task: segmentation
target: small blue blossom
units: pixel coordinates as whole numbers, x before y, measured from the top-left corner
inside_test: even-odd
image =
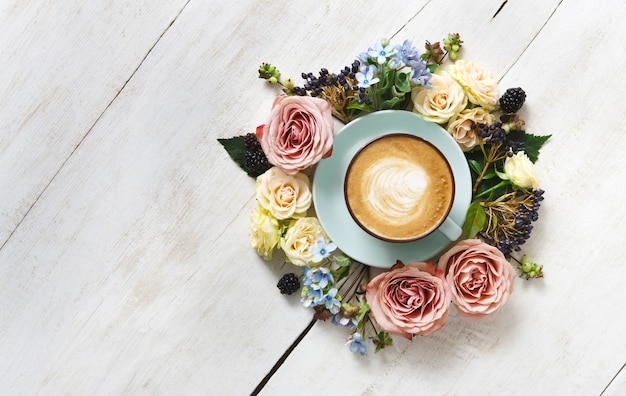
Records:
[[[359,53],[358,57],[357,57],[361,64],[367,64],[368,62],[369,57],[368,56],[368,52],[371,48],[369,48],[367,52],[363,52]]]
[[[356,327],[358,323],[358,319],[356,316],[348,317],[344,316],[342,312],[340,312],[332,316],[332,322],[336,325],[348,327]]]
[[[313,285],[313,287],[303,289],[301,301],[302,305],[307,308],[314,306],[320,305],[326,303],[326,299],[323,290],[316,286],[318,285]]]
[[[337,245],[333,243],[326,244],[323,238],[317,238],[317,246],[310,246],[309,253],[315,256],[311,259],[315,263],[319,263],[325,258],[329,257],[331,252],[333,252],[337,247]]]
[[[334,283],[334,279],[329,269],[324,267],[320,267],[313,271],[313,283],[317,284],[320,288],[324,289],[330,283],[332,286]]]
[[[322,289],[326,288],[329,284],[334,285],[334,279],[329,269],[324,267],[320,267],[313,269],[308,266],[302,269],[303,276],[302,284],[307,287],[314,287]]]
[[[409,40],[405,40],[402,45],[397,45],[394,47],[395,51],[395,57],[405,64],[409,64],[410,61],[415,60],[419,60],[420,54],[416,48],[412,46],[412,42]]]
[[[394,57],[390,59],[388,63],[388,67],[391,69],[397,70],[401,68],[405,65],[399,58],[395,57]]]
[[[414,83],[421,85],[427,88],[432,88],[432,84],[429,81],[432,76],[431,72],[426,66],[425,62],[416,60],[413,60],[408,63],[411,67],[412,71],[410,80]]]
[[[336,314],[340,312],[341,304],[340,299],[339,301],[336,297],[338,292],[338,289],[334,288],[330,289],[327,294],[323,297],[324,299],[323,303],[325,303],[326,309],[328,309],[332,314]],[[320,305],[322,304],[317,304]]]
[[[378,64],[384,64],[389,56],[392,56],[394,48],[391,44],[384,47],[379,41],[374,46],[374,48],[370,48],[367,53],[369,57],[377,60]]]
[[[368,342],[367,340],[363,341],[362,342],[360,333],[356,332],[352,334],[348,342],[347,341],[347,345],[349,345],[350,351],[353,353],[360,353],[362,356],[366,355],[367,351],[366,347]]]
[[[374,77],[375,73],[377,72],[377,68],[374,66],[366,66],[364,71],[359,71],[355,76],[358,82],[357,86],[367,88],[374,84],[378,83],[380,81],[378,77]]]

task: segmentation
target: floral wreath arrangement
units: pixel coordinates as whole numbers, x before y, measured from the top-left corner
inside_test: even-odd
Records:
[[[498,84],[491,74],[472,61],[458,58],[463,42],[458,34],[449,34],[443,43],[426,41],[422,53],[408,40],[394,46],[387,40],[382,40],[359,55],[353,63],[335,74],[322,67],[318,74],[302,72],[303,86],[296,86],[292,79],[282,79],[277,68],[264,62],[259,69],[259,77],[283,88],[272,104],[270,118],[253,133],[219,140],[233,159],[255,180],[257,204],[250,217],[251,246],[266,260],[271,260],[276,249],[284,252],[286,263],[300,268],[300,274],[286,273],[277,283],[280,292],[288,295],[300,290],[302,306],[314,309],[313,319],[327,320],[350,329],[347,343],[351,351],[365,356],[369,344],[375,345],[375,352],[392,344],[392,335],[411,339],[417,335],[428,335],[443,327],[453,304],[460,317],[479,319],[492,314],[505,304],[512,292],[517,271],[522,279],[543,278],[542,266],[532,262],[524,255],[519,260],[512,256],[530,236],[544,195],[534,166],[542,146],[551,135],[538,136],[525,132],[525,122],[516,114],[525,102],[526,94],[522,88],[509,88],[500,97]],[[412,111],[428,121],[439,125],[453,137],[465,155],[472,177],[472,198],[466,216],[461,238],[439,256],[423,262],[407,263],[398,262],[388,270],[369,279],[367,267],[340,252],[341,247],[330,241],[315,214],[311,189],[315,164],[333,154],[333,116],[346,124],[365,114],[386,109]]]

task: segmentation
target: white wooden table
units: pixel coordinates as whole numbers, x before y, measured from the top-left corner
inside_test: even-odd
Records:
[[[626,395],[626,208],[624,204],[626,64],[626,4],[621,0],[509,0],[493,18],[503,0],[473,1],[274,1],[242,0],[234,4],[212,0],[77,1],[3,0],[0,11],[0,395],[183,394],[260,394],[465,395]],[[257,78],[258,64],[269,61],[298,81],[302,71],[338,70],[379,39],[439,40],[452,32],[460,32],[465,42],[463,55],[493,72],[502,87],[522,86],[529,96],[523,111],[531,133],[552,135],[537,165],[546,194],[539,221],[523,251],[545,266],[545,279],[529,282],[518,279],[510,301],[496,316],[477,322],[453,319],[439,332],[410,342],[396,338],[393,347],[365,357],[352,354],[344,345],[346,331],[322,321],[309,328],[312,312],[301,307],[297,297],[280,295],[274,285],[282,273],[292,271],[278,260],[264,262],[248,245],[248,216],[255,203],[253,181],[232,162],[216,139],[248,133],[266,120],[276,90]],[[298,340],[285,361],[280,358]]]

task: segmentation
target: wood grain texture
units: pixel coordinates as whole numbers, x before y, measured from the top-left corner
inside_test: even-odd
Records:
[[[626,362],[620,369],[614,378],[603,392],[601,396],[617,396],[622,395],[626,393]]]
[[[537,164],[547,194],[540,221],[525,251],[546,267],[546,279],[534,282],[516,281],[516,291],[501,312],[480,322],[467,322],[453,313],[442,331],[410,342],[396,338],[394,347],[365,358],[351,354],[344,345],[347,332],[329,323],[317,322],[261,392],[268,395],[299,394],[574,394],[622,394],[623,372],[613,379],[626,360],[624,338],[623,240],[626,212],[615,186],[626,177],[620,154],[626,143],[621,126],[622,98],[626,97],[626,57],[620,47],[626,10],[619,0],[609,0],[603,9],[579,0],[508,1],[495,18],[491,18],[503,1],[459,2],[451,0],[410,2],[397,0],[350,4],[340,1],[302,2],[245,0],[236,4],[195,0],[157,4],[72,3],[18,2],[0,4],[0,51],[6,72],[0,76],[0,180],[3,186],[0,237],[8,240],[0,249],[0,391],[4,394],[249,394],[310,322],[311,312],[301,307],[297,296],[283,297],[274,286],[281,273],[295,271],[278,257],[266,263],[248,245],[248,217],[255,204],[253,182],[229,158],[216,139],[246,133],[265,121],[277,90],[255,77],[258,64],[269,61],[297,80],[302,71],[337,70],[381,37],[439,40],[448,32],[459,31],[465,40],[464,56],[493,71],[503,88],[520,85],[529,93],[524,112],[531,133],[554,133]],[[51,47],[57,55],[37,62]]]
[[[65,1],[61,3],[45,1],[11,1],[0,3],[0,63],[2,70],[0,83],[0,246],[4,243],[45,188],[129,78],[187,1],[140,1],[124,4],[113,1]]]
[[[626,145],[620,116],[625,113],[620,102],[606,98],[626,97],[626,80],[615,71],[624,69],[626,60],[615,37],[624,36],[624,28],[620,21],[626,14],[623,3],[615,1],[600,10],[585,2],[565,1],[560,4],[508,2],[494,21],[486,21],[465,33],[462,16],[447,9],[426,8],[398,36],[403,37],[412,33],[411,24],[428,31],[428,20],[456,19],[469,51],[479,63],[490,65],[501,80],[501,87],[523,86],[529,97],[523,113],[531,133],[553,135],[537,165],[546,193],[546,200],[533,236],[524,249],[532,259],[545,265],[547,278],[536,282],[517,280],[515,293],[498,316],[474,323],[458,318],[454,312],[441,332],[408,343],[399,339],[391,350],[363,359],[344,351],[315,366],[311,357],[316,349],[329,349],[340,341],[341,333],[329,326],[316,326],[301,346],[272,379],[262,394],[280,394],[296,376],[309,394],[329,392],[340,386],[356,394],[370,395],[387,394],[563,394],[581,395],[600,394],[626,360],[624,289],[623,263],[626,250],[623,244],[625,209],[619,198],[620,183],[626,176],[620,153]],[[491,49],[473,50],[492,40]],[[516,29],[508,29],[520,20],[524,22]],[[528,6],[534,10],[530,15],[524,11]],[[506,47],[496,44],[506,38]]]

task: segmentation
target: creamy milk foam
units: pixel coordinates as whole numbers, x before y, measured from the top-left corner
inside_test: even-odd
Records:
[[[370,234],[385,240],[402,242],[418,239],[432,232],[446,217],[452,204],[454,192],[453,176],[449,165],[440,152],[429,143],[415,136],[406,134],[391,134],[378,139],[368,145],[355,156],[348,169],[345,182],[345,195],[349,211],[357,223]]]

